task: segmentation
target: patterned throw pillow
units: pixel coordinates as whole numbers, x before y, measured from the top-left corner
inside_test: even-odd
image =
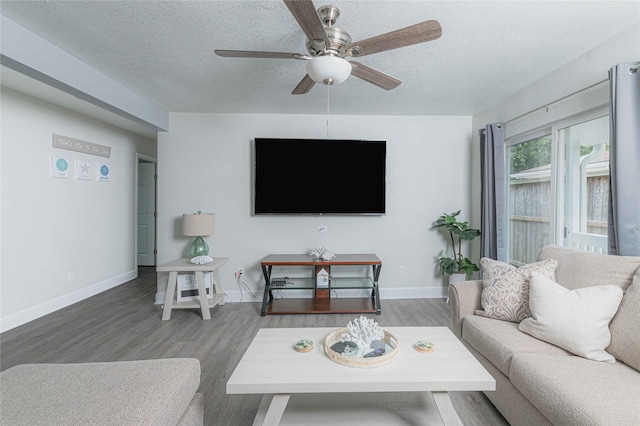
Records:
[[[558,265],[557,260],[551,259],[521,266],[517,268],[506,263],[483,257],[480,262],[483,276],[483,288],[481,296],[481,305],[484,310],[476,310],[475,315],[513,322],[519,322],[531,316],[529,305],[529,279],[532,273],[538,274],[555,281],[555,271]]]

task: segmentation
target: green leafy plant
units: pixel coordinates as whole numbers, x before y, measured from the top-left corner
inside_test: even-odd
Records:
[[[464,273],[468,276],[475,271],[479,271],[479,267],[468,258],[463,256],[461,252],[462,245],[462,241],[471,241],[481,235],[480,231],[469,227],[468,222],[463,222],[456,220],[461,211],[459,211],[448,214],[443,214],[437,219],[433,228],[442,228],[448,232],[451,246],[448,244],[446,249],[441,254],[438,260],[440,266],[443,274],[450,275],[457,273]],[[453,257],[449,257],[449,252],[453,252]]]

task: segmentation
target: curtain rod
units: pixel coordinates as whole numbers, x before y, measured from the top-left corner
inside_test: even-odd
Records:
[[[571,93],[565,96],[543,105],[539,107],[526,112],[511,119],[510,119],[502,124],[506,125],[520,119],[531,114],[539,111],[543,109],[547,109],[551,106],[556,104],[566,99],[588,90],[610,80],[607,78],[591,85],[587,87]]]

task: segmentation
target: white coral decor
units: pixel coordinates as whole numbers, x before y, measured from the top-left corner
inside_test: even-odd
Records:
[[[325,261],[329,261],[335,258],[335,254],[321,246],[316,246],[315,248],[310,251],[309,255],[318,259],[321,259]]]
[[[370,348],[371,342],[384,339],[384,330],[373,320],[362,316],[349,322],[347,325],[348,332],[343,334],[342,337],[342,341],[352,341],[361,349],[365,349]]]

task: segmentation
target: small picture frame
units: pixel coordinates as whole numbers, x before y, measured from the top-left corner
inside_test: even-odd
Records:
[[[110,176],[111,172],[110,167],[107,163],[102,163],[98,162],[96,165],[97,180],[101,182],[106,182],[110,181]]]
[[[92,165],[90,161],[78,159],[76,162],[76,179],[81,180],[91,180],[91,171]]]
[[[64,156],[58,156],[54,155],[50,158],[52,159],[51,166],[51,176],[54,178],[61,178],[68,179],[70,175],[70,171],[71,167],[69,158]]]

